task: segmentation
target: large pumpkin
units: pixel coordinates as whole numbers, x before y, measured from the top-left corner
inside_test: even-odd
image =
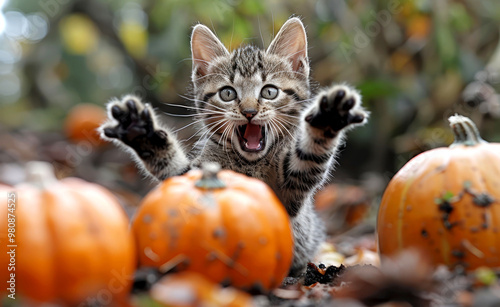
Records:
[[[396,174],[387,187],[380,206],[377,225],[379,250],[382,255],[391,255],[412,247],[420,249],[435,264],[445,264],[451,267],[461,265],[470,270],[481,266],[500,267],[500,144],[488,143],[482,140],[473,122],[468,118],[457,115],[450,117],[451,127],[455,135],[455,142],[448,148],[438,148],[423,153],[412,159]]]
[[[292,257],[293,241],[288,216],[283,206],[269,187],[261,181],[230,171],[218,171],[212,163],[205,167],[204,171],[194,170],[183,176],[169,178],[158,187],[146,196],[135,217],[132,226],[139,252],[139,261],[142,266],[154,266],[165,272],[173,268],[197,272],[216,282],[220,282],[246,289],[256,288],[269,289],[279,285],[288,272]]]
[[[78,306],[97,302],[101,305],[121,304],[127,299],[133,277],[136,259],[133,238],[129,231],[128,219],[117,201],[111,193],[100,186],[74,178],[70,178],[57,181],[54,176],[50,165],[42,162],[31,162],[28,168],[29,182],[12,188],[4,187],[0,189],[0,266],[0,278],[3,282],[10,281],[0,291],[3,296],[15,293],[16,300],[25,299],[40,303],[53,303],[70,306]],[[14,288],[6,293],[6,288]]]

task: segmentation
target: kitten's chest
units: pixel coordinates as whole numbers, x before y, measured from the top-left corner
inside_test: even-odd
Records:
[[[242,159],[234,159],[231,157],[223,156],[225,157],[216,157],[216,155],[212,155],[209,157],[199,157],[202,159],[197,159],[198,161],[194,163],[194,166],[198,167],[197,164],[203,164],[203,162],[211,161],[219,163],[223,169],[228,169],[263,181],[273,188],[273,191],[276,187],[274,185],[277,181],[277,176],[273,166],[273,161],[269,161],[265,158],[257,163],[245,163],[240,160]]]
[[[268,184],[272,176],[271,166],[268,161],[263,161],[257,164],[249,164],[235,163],[235,161],[224,161],[223,168],[230,169],[236,172],[241,173],[246,175],[263,181]]]
[[[232,170],[246,175],[250,177],[258,179],[264,182],[271,187],[274,192],[278,194],[278,187],[277,183],[278,181],[277,174],[274,167],[271,162],[265,161],[261,161],[264,162],[254,165],[245,165],[235,166],[234,164]]]

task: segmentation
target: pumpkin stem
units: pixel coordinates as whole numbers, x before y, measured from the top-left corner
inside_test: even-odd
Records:
[[[51,184],[57,182],[57,178],[55,177],[53,165],[47,162],[37,161],[31,161],[26,164],[26,168],[27,182],[36,186],[42,189],[46,188]]]
[[[450,125],[455,137],[455,141],[449,147],[453,147],[458,145],[473,146],[477,145],[481,143],[487,143],[481,137],[477,128],[473,121],[466,117],[457,114],[448,118]]]
[[[217,176],[220,170],[220,166],[218,163],[210,162],[202,164],[202,178],[195,183],[195,187],[206,189],[212,189],[225,188],[226,184],[221,180]]]

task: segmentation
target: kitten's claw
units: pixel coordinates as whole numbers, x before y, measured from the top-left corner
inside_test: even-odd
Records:
[[[354,90],[346,86],[340,85],[342,86],[336,86],[320,95],[319,103],[318,104],[305,119],[312,127],[317,128],[324,131],[324,136],[329,137],[334,137],[341,130],[350,125],[363,123],[368,118],[368,113],[362,108],[359,94]]]

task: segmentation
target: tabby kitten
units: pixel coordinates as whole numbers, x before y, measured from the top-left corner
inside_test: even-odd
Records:
[[[307,262],[311,260],[324,238],[323,227],[313,208],[313,194],[326,181],[345,131],[366,121],[368,114],[361,106],[361,98],[357,91],[346,85],[334,85],[312,96],[310,86],[306,34],[302,22],[297,18],[290,18],[282,27],[266,51],[250,46],[244,46],[230,53],[213,33],[205,26],[200,24],[194,27],[191,40],[192,60],[192,78],[196,111],[203,128],[198,147],[188,154],[171,130],[161,124],[150,105],[144,103],[137,97],[127,96],[120,100],[112,100],[108,105],[109,121],[101,127],[102,137],[124,146],[137,158],[138,162],[150,174],[159,180],[183,174],[207,161],[218,162],[221,166],[265,181],[275,192],[284,205],[291,219],[295,239],[294,258],[290,274],[297,275],[303,271]]]

